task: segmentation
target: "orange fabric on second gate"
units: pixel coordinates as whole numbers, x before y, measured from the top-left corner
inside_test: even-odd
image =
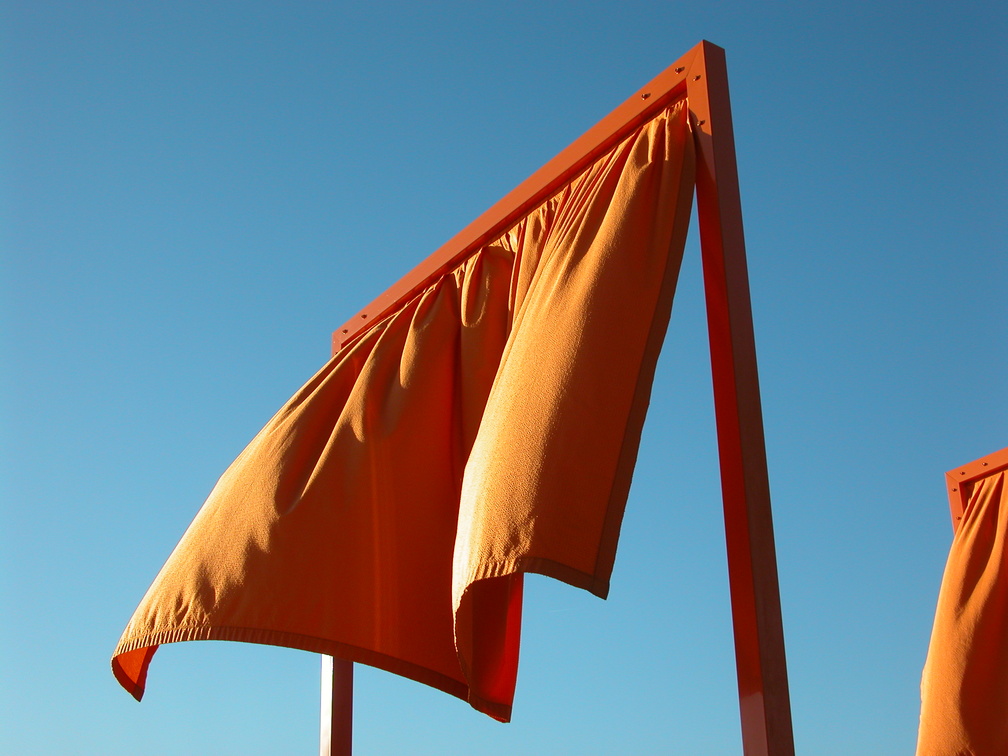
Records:
[[[289,646],[370,664],[451,692],[498,719],[509,720],[517,670],[523,571],[542,572],[605,597],[656,361],[667,323],[690,211],[694,178],[693,145],[684,102],[658,114],[491,244],[483,247],[345,348],[284,406],[226,471],[143,599],[115,650],[112,663],[117,679],[139,700],[158,644],[187,640],[226,639]]]
[[[1008,494],[1005,470],[976,481],[951,548],[940,591],[932,635],[921,683],[922,702],[917,756],[944,756],[1008,754]]]

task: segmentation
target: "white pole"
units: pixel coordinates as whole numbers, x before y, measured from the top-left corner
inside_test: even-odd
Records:
[[[321,661],[320,756],[351,756],[352,746],[353,663],[322,654]]]

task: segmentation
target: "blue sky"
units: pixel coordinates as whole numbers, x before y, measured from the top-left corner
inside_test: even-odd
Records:
[[[648,80],[705,37],[727,50],[768,449],[796,741],[804,754],[910,753],[916,735],[919,678],[950,532],[943,471],[1008,445],[1005,389],[1007,318],[1006,7],[993,1],[973,3],[437,3],[4,3],[0,12],[0,595],[0,752],[26,754],[310,753],[317,747],[318,657],[287,649],[195,642],[162,648],[152,665],[147,697],[137,705],[109,673],[108,656],[141,596],[221,472],[269,417],[327,358],[331,331]],[[535,575],[527,580],[522,653],[513,723],[498,725],[456,699],[382,672],[357,667],[355,738],[357,753],[735,754],[740,744],[714,426],[696,232],[689,240],[607,602]]]

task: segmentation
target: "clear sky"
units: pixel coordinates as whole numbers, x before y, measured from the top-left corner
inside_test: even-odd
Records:
[[[951,533],[943,471],[1006,446],[1008,143],[1008,24],[1004,2],[988,2],[684,3],[4,2],[0,14],[0,662],[0,752],[15,754],[311,754],[317,747],[319,657],[298,651],[217,642],[176,644],[158,651],[141,705],[120,689],[109,671],[109,655],[137,603],[221,472],[281,404],[328,358],[330,331],[702,38],[727,50],[762,389],[797,748],[803,755],[911,753],[916,733],[919,677]],[[696,233],[692,232],[635,475],[608,602],[538,576],[527,578],[522,657],[512,724],[499,725],[450,696],[383,672],[357,667],[355,741],[360,754],[738,754],[740,741],[712,402]]]

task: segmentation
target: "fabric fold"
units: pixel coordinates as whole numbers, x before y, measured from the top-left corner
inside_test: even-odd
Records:
[[[143,695],[149,663],[159,643],[219,639],[289,646],[369,664],[441,689],[506,722],[510,717],[518,664],[522,572],[541,572],[605,597],[657,357],[669,316],[692,201],[693,145],[684,102],[657,115],[496,240],[438,279],[335,356],[278,412],[225,472],[137,608],[112,657],[116,679],[138,699]]]

